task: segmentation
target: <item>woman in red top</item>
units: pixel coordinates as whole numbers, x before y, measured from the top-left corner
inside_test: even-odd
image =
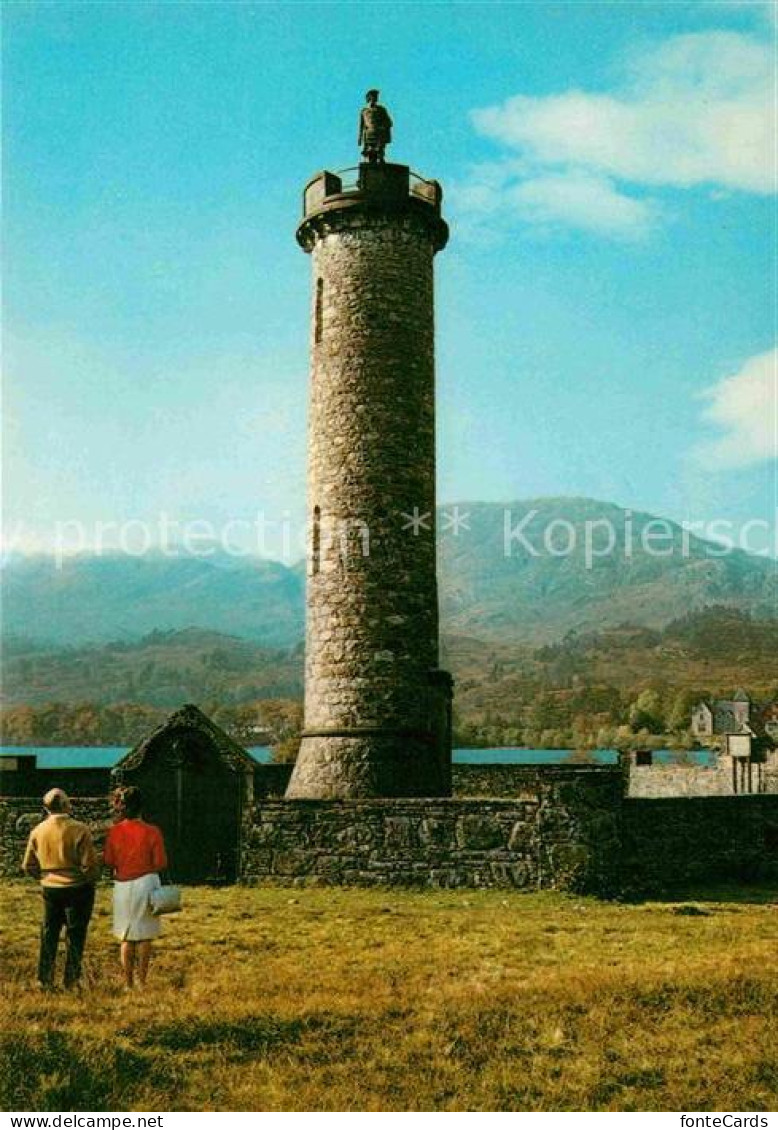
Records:
[[[136,971],[139,985],[145,985],[151,954],[151,941],[161,933],[161,920],[150,913],[150,894],[162,884],[158,872],[168,865],[162,833],[157,827],[142,820],[142,796],[138,787],[128,786],[115,790],[113,801],[119,821],[109,829],[104,848],[104,863],[114,869],[114,934],[120,941],[121,962],[128,988],[133,988]]]

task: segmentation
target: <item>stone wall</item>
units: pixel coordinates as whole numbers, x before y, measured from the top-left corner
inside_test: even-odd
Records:
[[[624,891],[642,893],[730,880],[745,881],[778,882],[778,795],[655,799],[629,799],[624,802],[622,828],[622,880]]]
[[[610,893],[618,889],[620,860],[621,776],[617,770],[592,776],[527,777],[522,793],[512,800],[422,799],[337,801],[297,801],[269,800],[256,804],[251,838],[244,848],[244,877],[248,882],[271,878],[291,883],[501,887],[574,889]]]
[[[461,766],[460,788],[506,788],[503,798],[477,798],[332,801],[289,801],[266,795],[245,812],[242,875],[247,882],[387,884],[441,887],[458,886],[574,889],[603,894],[648,894],[733,880],[778,883],[778,795],[642,799],[624,798],[621,774],[616,767]],[[29,831],[43,816],[39,796],[0,798],[0,876],[17,877]],[[98,843],[111,820],[106,796],[73,798],[74,815],[89,824]],[[285,767],[273,767],[274,789],[283,789]],[[492,773],[502,769],[502,785]]]
[[[540,776],[548,780],[569,781],[593,778],[602,775],[613,775],[616,767],[600,765],[578,765],[454,764],[451,769],[452,791],[455,797],[484,798],[517,798],[529,787],[534,786]],[[256,767],[254,775],[254,794],[256,798],[284,797],[293,766],[282,764],[263,764]]]
[[[627,795],[634,798],[722,797],[744,794],[778,794],[778,751],[767,751],[763,761],[739,758],[720,752],[716,756],[715,763],[709,766],[657,763],[650,765],[636,765],[634,751],[624,755],[628,760],[626,765]]]
[[[778,749],[767,756],[764,767],[763,775],[764,785],[764,791],[769,794],[778,794]]]
[[[565,782],[570,783],[594,781],[601,777],[613,778],[619,771],[614,765],[528,764],[459,764],[452,767],[452,780],[453,794],[458,797],[515,798],[520,796],[528,789],[538,788],[541,782]]]
[[[432,800],[311,802],[267,801],[257,805],[252,832],[244,853],[244,877],[249,883],[269,879],[291,884],[402,885],[436,887],[498,887],[567,889],[601,894],[651,895],[728,882],[778,882],[778,796],[760,796],[623,800],[605,788],[582,791],[567,786],[553,797],[527,794],[524,800]]]
[[[664,798],[734,796],[731,759],[719,757],[715,765],[710,766],[657,763],[650,765],[636,765],[633,761],[629,766],[627,778],[627,792],[629,797],[649,799]]]
[[[0,876],[8,878],[21,876],[21,865],[29,833],[45,816],[39,797],[0,798]],[[96,843],[99,848],[111,823],[111,810],[107,797],[83,797],[72,800],[73,816],[89,825]]]

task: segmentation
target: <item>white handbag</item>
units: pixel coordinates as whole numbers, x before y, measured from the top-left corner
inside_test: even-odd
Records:
[[[149,894],[149,907],[152,915],[157,916],[180,912],[182,908],[181,888],[173,885],[165,885],[157,888]]]

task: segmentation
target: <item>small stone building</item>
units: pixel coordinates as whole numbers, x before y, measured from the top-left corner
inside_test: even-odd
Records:
[[[194,883],[209,880],[234,881],[240,870],[242,845],[245,826],[251,817],[255,763],[247,752],[195,706],[188,704],[177,711],[121,760],[112,772],[114,784],[136,784],[143,792],[146,818],[161,827],[166,840],[173,878],[178,882]]]
[[[731,699],[722,699],[707,701],[703,700],[694,707],[691,718],[691,731],[696,738],[705,738],[739,732],[741,727],[748,724],[751,718],[753,705],[749,695],[740,688]]]
[[[644,799],[698,797],[725,797],[770,794],[778,795],[778,750],[772,740],[759,735],[756,725],[741,727],[741,733],[722,735],[722,748],[712,752],[709,764],[699,764],[692,761],[657,761],[650,750],[629,750],[622,755],[627,797]]]

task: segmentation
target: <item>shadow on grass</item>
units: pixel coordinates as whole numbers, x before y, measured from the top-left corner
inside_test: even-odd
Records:
[[[724,903],[746,905],[767,905],[778,903],[778,882],[769,883],[763,882],[753,884],[729,882],[722,884],[688,885],[645,891],[626,895],[620,900],[629,904],[656,903],[676,904],[681,903]]]
[[[646,988],[635,987],[622,1000],[650,1016],[687,1012],[702,1023],[716,1021],[724,1017],[763,1016],[778,1016],[778,984],[746,975],[723,980],[709,980],[702,984],[687,985],[669,982]],[[618,993],[614,999],[619,1000]]]
[[[10,1032],[0,1037],[0,1109],[49,1111],[68,1110],[105,1110],[128,1109],[136,1092],[150,1084],[173,1092],[176,1086],[178,1074],[148,1054],[135,1052],[110,1041],[83,1038],[58,1031],[40,1033]]]
[[[230,1021],[184,1018],[174,1023],[123,1033],[123,1041],[70,1034],[62,1031],[5,1033],[0,1040],[0,1109],[46,1111],[107,1111],[131,1109],[133,1102],[151,1090],[168,1097],[181,1091],[189,1065],[186,1058],[196,1052],[218,1051],[220,1059],[237,1064],[293,1051],[296,1061],[324,1061],[357,1055],[358,1018],[325,1013],[287,1019],[269,1015],[250,1015]],[[134,1046],[126,1047],[128,1037]]]
[[[172,1023],[138,1030],[136,1038],[139,1046],[175,1052],[188,1052],[216,1048],[235,1059],[268,1057],[293,1048],[298,1052],[297,1058],[303,1058],[311,1046],[325,1045],[343,1055],[355,1043],[359,1018],[329,1012],[291,1018],[281,1018],[272,1014],[252,1014],[226,1021],[187,1017]]]

